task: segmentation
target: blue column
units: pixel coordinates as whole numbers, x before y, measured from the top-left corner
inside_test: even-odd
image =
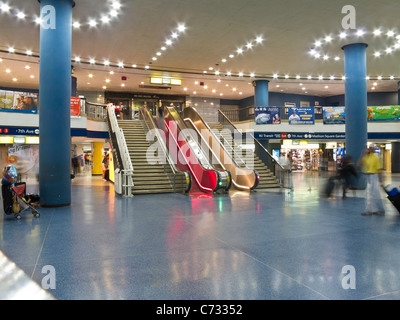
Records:
[[[40,31],[40,112],[39,119],[40,139],[39,184],[41,205],[47,207],[69,206],[71,202],[71,178],[70,139],[71,135],[70,118],[71,74],[72,13],[72,9],[75,3],[71,0],[39,0],[42,20]]]
[[[256,80],[252,83],[255,87],[255,92],[254,105],[255,107],[264,106],[269,106],[269,80]]]
[[[355,162],[359,160],[366,147],[368,139],[367,112],[367,63],[366,52],[367,44],[361,43],[356,43],[347,45],[343,47],[344,52],[345,82],[345,95],[346,117],[346,153],[352,157]],[[361,178],[352,186],[359,188],[366,188],[366,180],[364,176],[360,176]]]

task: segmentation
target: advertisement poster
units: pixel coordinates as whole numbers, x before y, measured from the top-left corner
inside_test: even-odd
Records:
[[[373,107],[369,107],[367,108],[368,112],[368,121],[373,122],[396,121],[400,121],[400,106],[375,106]]]
[[[78,97],[71,97],[71,117],[80,117],[81,115],[81,99]]]
[[[315,125],[314,107],[290,107],[289,110],[289,124],[292,125]]]
[[[254,110],[255,117],[256,123],[257,125],[268,124],[279,124],[281,123],[280,116],[280,108],[278,107],[255,107]]]
[[[10,112],[23,113],[38,114],[38,94],[34,93],[30,93],[14,91],[10,91],[0,90],[0,112]]]
[[[345,124],[345,107],[323,107],[323,123],[326,124]]]

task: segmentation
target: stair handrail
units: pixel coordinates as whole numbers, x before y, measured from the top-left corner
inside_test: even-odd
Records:
[[[191,177],[188,172],[180,171],[176,166],[175,162],[171,158],[169,151],[166,146],[165,141],[162,137],[147,106],[143,105],[139,110],[141,116],[147,128],[147,132],[153,129],[166,160],[167,160],[169,167],[172,171],[175,178],[178,172],[182,172],[185,176],[187,182],[187,186],[186,193],[191,187]],[[172,184],[175,192],[176,192],[176,182],[174,178],[167,172],[168,177]],[[151,126],[148,125],[147,121],[150,121]],[[167,164],[163,163],[164,167]]]
[[[253,140],[254,142],[264,154],[268,155],[267,156],[272,162],[275,166],[273,171],[277,178],[280,182],[281,186],[285,188],[290,188],[290,186],[288,177],[291,173],[290,170],[286,169],[279,161],[279,160],[272,156],[270,152],[257,140],[252,132],[247,132]],[[224,121],[223,126],[226,121],[230,127],[235,131],[235,130],[239,132],[240,132],[236,127],[229,119],[221,110],[218,110],[218,112],[222,117]]]
[[[111,104],[106,105],[107,113],[111,129],[111,131],[115,136],[120,157],[122,163],[120,163],[124,184],[122,185],[123,189],[123,194],[127,196],[131,194],[131,189],[134,185],[133,180],[133,175],[134,171],[128,148],[126,142],[123,130],[119,127],[117,118],[115,112],[115,106]]]

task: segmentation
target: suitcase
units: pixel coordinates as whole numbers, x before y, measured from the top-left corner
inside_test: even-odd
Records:
[[[330,197],[332,194],[335,188],[336,184],[336,177],[330,177],[327,182],[325,189],[325,195],[326,197]]]

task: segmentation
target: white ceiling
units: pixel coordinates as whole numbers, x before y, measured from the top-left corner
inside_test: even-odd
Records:
[[[332,74],[339,80],[344,73],[342,45],[347,44],[336,36],[342,31],[342,7],[350,3],[346,0],[192,0],[119,0],[122,6],[117,17],[106,24],[100,23],[100,17],[110,12],[111,1],[77,0],[72,19],[81,23],[80,29],[73,29],[72,58],[81,57],[81,63],[73,62],[74,74],[78,79],[78,91],[103,91],[103,86],[107,86],[107,90],[175,94],[195,96],[231,99],[241,99],[255,95],[250,73],[254,73],[256,78],[271,78],[274,73],[279,74],[279,79],[271,79],[270,91],[325,96],[344,94],[344,81],[328,79]],[[1,0],[9,3],[11,10],[7,13],[0,13],[0,55],[0,86],[31,88],[38,88],[39,74],[39,59],[22,54],[29,49],[39,56],[39,27],[31,20],[39,14],[39,2],[35,0]],[[354,0],[350,2],[356,9],[357,28],[370,32],[363,37],[349,36],[347,42],[368,42],[368,74],[373,78],[394,76],[395,80],[368,80],[368,89],[372,92],[373,83],[378,82],[375,91],[397,91],[397,83],[400,78],[400,49],[376,59],[373,54],[395,44],[395,37],[400,34],[398,20],[400,1],[388,0]],[[138,88],[141,83],[148,85],[150,76],[166,76],[182,79],[182,86],[160,91]],[[309,52],[316,40],[324,39],[328,34],[334,37],[332,42],[323,46],[324,50],[331,58],[327,61],[311,57]],[[184,24],[187,28],[178,38],[156,61],[152,59],[179,24]],[[390,38],[386,35],[377,38],[370,33],[378,28],[385,32],[393,29],[395,36]],[[123,62],[124,68],[101,66],[105,58],[113,65]],[[91,19],[97,19],[98,27],[88,27],[87,22]],[[25,19],[18,19],[15,15],[19,9],[27,15]],[[263,43],[256,45],[253,40],[262,35]],[[296,74],[305,77],[311,75],[313,79],[295,79]],[[18,54],[10,54],[6,52],[11,45]],[[242,46],[244,54],[238,56],[235,51]],[[96,65],[87,64],[89,58],[96,59]],[[246,49],[245,45],[252,41],[253,49]],[[341,56],[341,61],[333,61],[332,56]],[[208,87],[197,85],[195,81],[202,82]],[[290,81],[283,78],[286,74],[290,75]],[[143,70],[145,65],[150,65],[150,70]],[[122,81],[120,76],[126,76],[128,81]],[[214,74],[215,69],[221,72],[219,76]],[[225,76],[229,70],[234,76]],[[354,34],[356,30],[348,30],[349,34]],[[321,74],[325,80],[317,80]],[[243,71],[243,78],[237,75]],[[236,55],[232,60],[229,54]],[[12,72],[6,73],[7,67]]]

